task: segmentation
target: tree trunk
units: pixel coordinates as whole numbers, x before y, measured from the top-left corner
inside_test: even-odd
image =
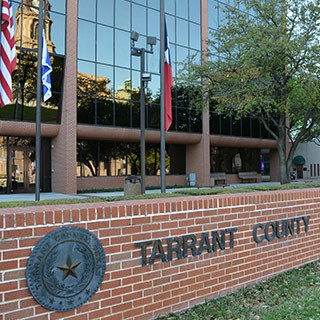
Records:
[[[280,182],[281,184],[285,184],[290,183],[289,172],[288,164],[287,159],[287,130],[286,123],[287,117],[286,113],[281,113],[279,121],[279,136],[277,140],[280,170]]]

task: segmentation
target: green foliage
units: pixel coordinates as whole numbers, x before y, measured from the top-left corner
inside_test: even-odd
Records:
[[[208,41],[208,49],[204,56],[201,64],[194,58],[185,62],[184,72],[179,76],[182,84],[192,83],[202,90],[200,95],[194,95],[192,103],[195,108],[201,109],[210,106],[210,111],[227,116],[232,115],[235,119],[248,116],[252,116],[260,121],[278,144],[278,148],[282,183],[288,183],[292,157],[299,142],[307,141],[316,135],[320,134],[319,122],[320,106],[319,84],[320,66],[318,62],[320,57],[320,29],[319,0],[237,0],[238,6],[226,6],[224,14],[226,18],[223,24],[216,30],[212,32]],[[287,136],[291,143],[289,153],[286,152]]]

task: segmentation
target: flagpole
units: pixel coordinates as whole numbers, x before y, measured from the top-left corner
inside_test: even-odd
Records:
[[[161,192],[164,193],[166,192],[166,183],[165,152],[166,154],[165,145],[165,118],[164,95],[164,45],[164,24],[165,20],[164,9],[164,0],[161,0],[160,5],[160,72],[161,80],[160,89],[161,97],[160,102],[161,100],[160,117],[160,164],[161,186]]]
[[[41,156],[41,112],[42,90],[42,80],[41,76],[42,72],[42,39],[44,23],[43,24],[44,15],[43,10],[44,12],[44,0],[39,0],[38,33],[38,40],[37,63],[37,84],[36,107],[36,164],[36,185],[35,200],[38,201],[40,200],[40,171],[41,164],[40,166]]]

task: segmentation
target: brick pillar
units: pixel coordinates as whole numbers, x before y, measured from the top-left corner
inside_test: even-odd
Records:
[[[203,119],[202,123],[203,127],[202,137],[200,143],[193,145],[187,145],[186,152],[186,171],[187,175],[191,172],[196,173],[196,182],[198,186],[210,186],[210,127],[208,107],[203,111]],[[208,0],[201,0],[201,9],[202,23],[201,27],[202,37],[202,51],[205,52],[207,48],[206,40],[208,39]]]
[[[58,136],[52,140],[52,166],[53,170],[52,175],[52,192],[69,193],[76,193],[77,189],[76,164],[76,144],[77,138],[76,134],[77,124],[77,98],[76,94],[77,90],[77,7],[77,0],[68,0],[67,5],[66,42],[66,56],[65,67],[64,84],[63,101],[61,115],[61,123]]]

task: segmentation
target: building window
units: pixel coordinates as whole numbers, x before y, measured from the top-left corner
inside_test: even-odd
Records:
[[[215,147],[212,146],[210,149],[210,172],[225,172],[229,174],[235,174],[241,171],[255,171],[259,173],[261,172],[261,153],[260,149],[237,148]]]
[[[37,74],[38,22],[38,5],[36,1],[13,1],[12,4],[14,20],[15,40],[17,59],[17,66],[12,76],[13,80],[13,102],[0,110],[0,119],[27,121],[35,121],[36,113],[36,88]],[[52,96],[46,103],[42,103],[41,107],[42,121],[49,123],[59,123],[60,119],[60,112],[62,104],[62,90],[64,69],[65,41],[65,0],[51,0],[46,4],[45,27],[46,40],[53,70],[51,74]]]
[[[132,174],[136,175],[140,175],[140,148],[138,143],[134,143],[82,140],[77,142],[77,176],[123,176]],[[186,170],[185,159],[186,150],[184,145],[166,145],[166,174],[185,174]],[[160,175],[160,145],[156,144],[146,144],[146,175]]]
[[[104,125],[134,128],[140,127],[140,59],[131,55],[130,42],[130,35],[132,30],[137,31],[140,35],[137,46],[146,47],[146,36],[157,36],[157,44],[154,48],[154,54],[146,55],[146,71],[151,72],[152,78],[146,90],[146,129],[160,129],[160,98],[159,94],[160,84],[159,64],[160,40],[160,6],[157,1],[111,0],[106,1],[98,0],[78,0],[78,122],[99,125]],[[166,3],[166,15],[170,44],[173,76],[176,77],[180,67],[179,62],[183,62],[190,55],[201,51],[200,0],[175,0]],[[181,88],[176,84],[172,90],[173,112],[173,122],[169,130],[188,132],[202,132],[202,117],[190,108],[190,99],[186,99],[189,88]],[[91,114],[89,118],[87,113]]]

